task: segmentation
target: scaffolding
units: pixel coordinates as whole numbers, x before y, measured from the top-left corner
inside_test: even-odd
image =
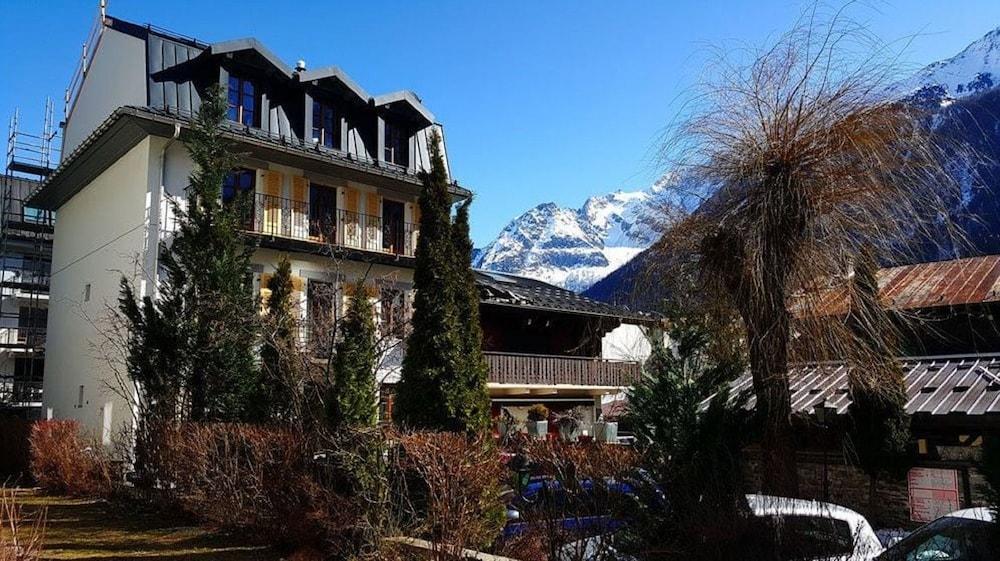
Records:
[[[6,165],[0,178],[0,409],[9,409],[29,417],[38,417],[41,412],[41,396],[54,219],[54,212],[29,207],[26,202],[58,163],[58,128],[54,120],[54,105],[50,99],[46,101],[41,134],[30,134],[21,129],[20,113],[16,110],[10,121],[6,157]]]

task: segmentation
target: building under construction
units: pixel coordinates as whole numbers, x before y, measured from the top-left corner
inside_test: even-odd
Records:
[[[21,130],[20,116],[16,111],[10,122],[6,155],[6,164],[0,179],[0,409],[30,418],[41,416],[42,385],[54,218],[53,212],[32,208],[24,203],[58,164],[58,129],[53,120],[53,104],[47,101],[41,134],[32,134]]]

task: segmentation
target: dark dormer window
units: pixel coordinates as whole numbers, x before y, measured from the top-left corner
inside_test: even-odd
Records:
[[[238,76],[230,75],[228,83],[228,120],[248,126],[257,126],[257,91],[253,82]]]
[[[385,135],[384,160],[397,165],[407,167],[409,160],[409,136],[406,129],[386,120],[384,129]]]
[[[333,106],[317,101],[313,101],[312,128],[312,134],[313,142],[328,148],[336,149],[340,149],[340,123]]]

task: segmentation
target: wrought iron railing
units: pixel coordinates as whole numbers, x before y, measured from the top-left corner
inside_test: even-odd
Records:
[[[252,206],[248,203],[245,212],[244,225],[248,231],[265,236],[307,241],[341,247],[413,257],[416,244],[417,225],[399,220],[387,220],[379,216],[369,215],[340,209],[311,207],[310,203],[259,193],[252,196]]]
[[[489,372],[489,383],[529,385],[561,385],[627,387],[634,385],[641,377],[641,366],[638,362],[585,357],[572,357],[496,352],[485,352]]]

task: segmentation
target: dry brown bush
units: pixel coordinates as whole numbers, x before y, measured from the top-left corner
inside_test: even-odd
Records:
[[[0,561],[35,561],[41,558],[47,516],[46,509],[39,510],[31,521],[25,520],[14,489],[0,488]]]
[[[81,436],[79,422],[71,420],[47,420],[37,422],[32,426],[30,439],[31,449],[31,473],[38,485],[47,492],[82,497],[106,497],[111,494],[114,484],[118,479],[118,469],[106,449]]]
[[[222,423],[184,423],[167,427],[158,434],[156,457],[158,464],[156,471],[162,487],[169,488],[173,499],[184,510],[215,527],[266,532],[267,538],[286,543],[308,544],[320,541],[322,520],[320,514],[328,496],[310,475],[309,445],[300,433],[286,429]]]
[[[463,434],[419,431],[394,436],[400,445],[395,462],[401,472],[407,475],[408,497],[417,507],[420,533],[441,547],[440,555],[447,557],[464,548],[480,549],[492,543],[499,535],[505,521],[504,509],[500,497],[500,483],[505,471],[499,459],[499,452],[492,439],[486,436],[467,436]]]

